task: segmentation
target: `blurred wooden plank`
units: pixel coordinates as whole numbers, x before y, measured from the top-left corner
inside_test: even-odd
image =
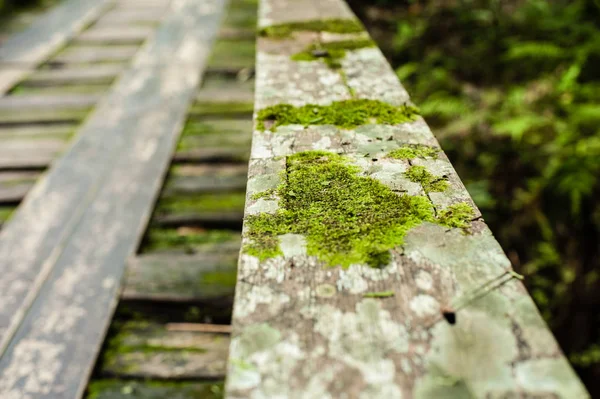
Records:
[[[187,255],[159,254],[141,255],[131,259],[127,265],[125,284],[121,298],[127,300],[148,300],[182,302],[194,302],[223,301],[232,303],[237,265],[238,249],[223,253],[200,253]]]
[[[38,19],[27,29],[5,40],[0,47],[0,96],[6,92],[74,35],[97,17],[113,1],[107,0],[66,0],[61,4],[51,9],[43,16]]]
[[[112,64],[102,64],[98,65],[94,65],[69,68],[43,70],[38,70],[31,74],[27,78],[22,84],[25,86],[48,86],[67,85],[90,84],[110,84],[124,69],[124,65]]]
[[[86,109],[91,107],[98,102],[101,96],[96,94],[74,94],[64,93],[66,94],[43,95],[37,94],[33,94],[14,96],[15,95],[0,97],[0,113],[8,111],[17,112],[30,109],[34,110],[45,109],[55,110],[67,108],[71,110],[80,109]]]
[[[213,37],[216,33],[224,2],[220,0],[197,1],[183,0],[166,19],[151,40],[142,49],[132,64],[87,120],[70,149],[36,185],[0,234],[0,342],[0,396],[25,397],[31,399],[80,397],[83,393],[117,301],[119,284],[127,259],[135,252],[148,220],[189,105],[197,88]]]
[[[0,205],[8,203],[19,203],[31,188],[32,188],[36,181],[40,176],[40,172],[34,172],[22,171],[20,172],[6,172],[0,173]]]
[[[210,333],[191,331],[169,331],[165,325],[144,321],[130,321],[122,324],[116,323],[114,329],[116,333],[108,343],[107,349],[102,356],[100,374],[104,376],[124,378],[160,379],[213,379],[224,378],[229,342],[229,335],[221,333]]]
[[[75,43],[84,44],[138,44],[144,41],[154,32],[155,28],[151,26],[117,26],[101,27],[93,27],[78,35],[74,40]]]
[[[204,382],[176,382],[154,381],[146,381],[111,379],[104,379],[91,382],[88,391],[87,399],[194,399],[222,399],[223,383],[218,381]]]
[[[66,141],[59,139],[2,139],[0,136],[0,170],[37,169],[43,169],[47,167],[67,145]]]
[[[49,62],[50,65],[61,64],[87,64],[98,63],[121,62],[125,62],[133,58],[139,48],[138,46],[126,45],[120,46],[112,46],[108,47],[92,46],[74,46],[69,48],[52,58]]]

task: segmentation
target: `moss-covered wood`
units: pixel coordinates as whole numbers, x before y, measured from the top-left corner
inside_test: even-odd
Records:
[[[242,253],[239,265],[227,386],[228,398],[275,397],[461,398],[466,397],[588,397],[511,266],[425,122],[419,116],[388,122],[360,113],[353,124],[338,123],[332,118],[320,119],[322,110],[335,108],[343,101],[377,101],[397,110],[411,106],[408,96],[378,49],[370,47],[347,50],[335,70],[319,60],[294,60],[293,55],[313,44],[364,38],[364,33],[342,35],[329,32],[296,32],[286,38],[262,36],[258,43],[256,95],[256,110],[278,110],[256,115],[246,203]],[[270,26],[318,20],[355,18],[341,0],[262,0],[259,28],[266,32]],[[391,195],[422,201],[431,216],[405,227],[401,241],[386,240],[402,220],[402,201],[383,201]],[[336,175],[324,165],[334,159],[344,159],[345,183],[337,186]],[[309,182],[309,172],[298,161],[308,156],[321,165],[318,174]],[[381,224],[373,214],[394,215],[394,222]],[[378,259],[377,268],[370,267],[371,259]],[[345,187],[357,197],[346,196]],[[300,109],[302,118],[292,118]],[[270,253],[257,251],[257,245]],[[364,203],[375,209],[355,205]]]

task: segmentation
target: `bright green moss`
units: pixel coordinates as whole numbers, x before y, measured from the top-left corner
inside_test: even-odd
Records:
[[[442,192],[448,189],[449,185],[448,181],[444,178],[437,177],[432,174],[424,167],[415,165],[410,168],[406,173],[406,176],[413,182],[422,184],[423,189],[426,193],[433,192]]]
[[[321,32],[342,33],[359,33],[365,31],[362,25],[359,21],[352,19],[326,19],[322,20],[315,20],[274,25],[263,28],[258,32],[261,36],[273,38],[282,38],[289,37],[293,32],[300,31]]]
[[[475,210],[468,204],[464,202],[460,203],[454,204],[439,213],[438,220],[439,224],[450,227],[461,228],[468,228],[471,222],[475,215]]]
[[[305,125],[335,125],[342,128],[351,129],[364,124],[373,123],[394,125],[415,120],[418,114],[418,109],[410,105],[394,106],[377,100],[361,99],[334,102],[326,106],[310,104],[298,107],[287,104],[281,104],[269,107],[258,111],[257,119],[258,123],[257,128],[264,131],[266,127],[265,122],[271,122],[271,130],[275,130],[278,126],[296,124]]]
[[[440,149],[423,145],[407,145],[390,152],[387,157],[394,159],[399,159],[410,160],[416,158],[437,158]]]
[[[365,48],[374,47],[377,45],[370,39],[359,39],[357,40],[347,40],[324,43],[315,43],[309,46],[301,52],[293,55],[291,59],[295,61],[310,61],[323,60],[330,68],[337,69],[341,67],[341,60],[346,56],[346,51],[350,51]]]
[[[387,265],[391,259],[390,250],[402,244],[406,232],[424,222],[430,222],[450,227],[467,228],[475,212],[467,203],[451,205],[435,219],[430,201],[422,196],[399,195],[377,180],[359,175],[360,168],[349,164],[345,156],[325,151],[306,151],[287,157],[286,181],[275,190],[279,198],[279,210],[273,214],[263,213],[246,217],[247,236],[252,242],[244,247],[245,252],[262,260],[282,255],[278,236],[286,234],[301,234],[306,238],[308,255],[316,256],[328,265],[347,267],[352,264],[367,264],[373,267],[381,267]],[[390,297],[393,292],[368,293],[372,297]]]
[[[364,294],[363,293],[363,297],[368,298],[386,298],[391,297],[395,295],[395,291],[382,291],[378,292],[368,292]]]
[[[254,242],[245,248],[248,253],[263,259],[279,255],[278,235],[289,233],[302,234],[306,237],[308,254],[313,255],[330,265],[341,265],[345,267],[357,263],[365,263],[375,267],[385,266],[390,260],[389,250],[402,244],[405,232],[425,221],[434,221],[432,208],[427,198],[419,196],[397,195],[386,186],[374,179],[360,176],[358,167],[348,164],[344,156],[322,151],[307,151],[288,157],[286,182],[277,189],[280,200],[280,209],[277,213],[252,215],[247,217],[248,237]]]

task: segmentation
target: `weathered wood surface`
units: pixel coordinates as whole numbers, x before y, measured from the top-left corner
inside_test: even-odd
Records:
[[[97,103],[102,96],[95,94],[70,94],[57,95],[13,95],[0,97],[0,112],[10,111],[15,112],[27,112],[28,109],[50,109],[52,110],[64,108],[73,109],[84,109],[89,108]]]
[[[215,382],[176,382],[166,383],[162,381],[135,381],[137,380],[124,381],[117,379],[95,381],[89,386],[89,399],[196,399],[200,398],[205,399],[218,399],[222,397],[222,384]]]
[[[78,122],[85,118],[90,109],[74,107],[75,108],[60,108],[56,109],[50,108],[28,108],[16,110],[11,110],[7,109],[3,110],[0,109],[0,126],[19,124],[40,124],[60,122],[62,123],[69,122]]]
[[[137,45],[124,45],[104,47],[96,46],[81,46],[70,47],[54,57],[48,62],[50,65],[63,64],[85,64],[100,63],[121,62],[125,62],[131,59],[135,55],[139,48]]]
[[[379,269],[357,263],[345,268],[327,265],[316,256],[307,254],[307,237],[291,234],[278,237],[281,255],[263,261],[241,250],[233,320],[233,334],[226,389],[227,398],[270,397],[303,398],[498,398],[503,397],[588,398],[588,394],[564,357],[521,282],[512,276],[509,261],[476,210],[467,232],[426,222],[408,231],[401,246],[391,250],[388,265]],[[255,130],[250,163],[246,215],[277,212],[280,200],[257,198],[252,195],[277,186],[286,180],[286,157],[302,151],[323,150],[342,154],[360,170],[360,175],[375,179],[397,192],[413,195],[426,195],[420,184],[408,181],[404,174],[412,164],[426,166],[432,174],[447,179],[448,187],[444,192],[430,192],[428,198],[434,211],[441,213],[451,204],[473,202],[443,152],[435,160],[394,160],[385,157],[390,151],[412,143],[438,148],[438,143],[421,117],[415,121],[396,125],[370,124],[348,129],[315,123],[279,127],[275,132]],[[321,60],[300,62],[290,57],[312,43],[354,38],[358,36],[303,32],[284,39],[259,38],[257,62],[256,111],[276,104],[323,104],[352,98],[380,100],[397,107],[410,100],[377,47],[348,51],[339,70],[330,68]],[[282,23],[336,18],[351,19],[355,18],[342,0],[261,0],[259,28]],[[242,248],[253,243],[246,223]]]
[[[110,84],[124,69],[124,65],[103,64],[80,67],[67,68],[55,70],[39,70],[32,73],[23,84],[26,86],[50,86],[70,84],[70,85],[83,84]]]
[[[125,284],[120,298],[128,300],[153,300],[160,301],[193,302],[221,301],[230,302],[233,296],[239,248],[229,248],[225,246],[222,251],[213,251],[187,255],[181,254],[177,255],[170,253],[141,255],[130,260],[127,266]]]
[[[170,174],[163,189],[162,196],[167,197],[182,195],[192,195],[213,192],[245,191],[247,170],[246,165],[183,165],[175,168]],[[16,154],[7,156],[5,161],[0,163],[0,169],[16,169],[20,168],[27,169],[33,167],[45,166],[66,144],[56,146],[53,150],[40,153],[36,147],[36,141],[26,141],[32,145],[22,147]],[[39,176],[37,172],[11,172],[0,174],[0,202],[20,202]],[[8,154],[15,150],[14,146],[8,150]],[[2,135],[0,131],[0,146],[3,142]],[[52,143],[60,143],[60,141],[52,141]],[[238,213],[238,220],[241,220]]]
[[[69,123],[57,123],[53,124],[43,124],[21,125],[0,125],[0,140],[11,138],[66,138],[73,133],[76,125]]]
[[[0,205],[19,203],[31,188],[40,176],[39,172],[23,171],[18,172],[14,172],[0,173]]]
[[[94,27],[78,35],[75,39],[75,43],[90,44],[133,44],[140,43],[150,36],[155,29],[151,26],[126,26],[122,27],[116,26],[111,26],[107,27]]]
[[[130,321],[119,327],[116,335],[110,341],[101,363],[100,374],[106,376],[123,378],[192,379],[198,380],[223,378],[225,374],[228,350],[230,341],[228,334],[203,332],[178,329],[166,329],[167,325],[149,322],[140,322]]]
[[[4,352],[0,360],[0,397],[17,398],[73,398],[81,396],[116,302],[119,283],[126,260],[134,252],[149,216],[188,107],[193,98],[222,10],[223,2],[185,0],[176,3],[151,41],[147,42],[132,64],[86,122],[69,151],[33,189],[0,234],[0,345]]]
[[[92,21],[111,4],[112,0],[67,0],[60,5],[50,10],[36,21],[26,30],[4,41],[0,49],[0,96],[6,92],[20,80],[61,46],[70,38]]]
[[[67,144],[64,140],[51,138],[47,139],[42,138],[30,140],[18,138],[12,139],[4,139],[0,136],[0,170],[37,169],[43,169],[50,165],[60,152],[63,151]]]
[[[122,9],[117,8],[106,13],[101,20],[99,20],[95,26],[100,27],[100,26],[104,27],[109,26],[131,24],[144,25],[158,23],[164,16],[166,12],[162,9],[157,9],[153,8],[149,9]]]

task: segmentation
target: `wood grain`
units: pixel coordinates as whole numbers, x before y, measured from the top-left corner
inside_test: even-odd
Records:
[[[269,397],[304,398],[497,398],[502,397],[589,398],[521,282],[513,277],[509,261],[476,210],[468,232],[425,222],[406,233],[404,244],[390,251],[390,263],[379,270],[363,264],[352,264],[347,268],[326,265],[307,251],[306,238],[300,235],[279,236],[282,255],[262,261],[242,250],[238,271],[226,398]],[[276,131],[254,131],[245,215],[277,211],[279,200],[253,199],[252,194],[277,187],[286,176],[286,157],[304,150],[323,150],[342,154],[365,175],[407,195],[424,195],[423,188],[402,176],[411,162],[386,159],[388,152],[410,143],[440,147],[426,123],[421,119],[396,125],[369,124],[350,129],[319,125],[279,127]],[[283,40],[264,38],[258,40],[255,110],[278,104],[325,104],[351,98],[376,100],[399,106],[410,99],[377,47],[348,51],[339,70],[331,69],[321,60],[303,62],[291,61],[291,56],[311,43],[340,40],[340,35],[304,32]],[[259,28],[290,22],[335,18],[350,19],[355,18],[342,0],[261,0]],[[444,153],[435,160],[414,162],[449,180],[449,190],[429,195],[430,206],[439,212],[458,202],[473,203]],[[251,242],[245,229],[242,247]],[[363,35],[341,35],[345,40]]]

